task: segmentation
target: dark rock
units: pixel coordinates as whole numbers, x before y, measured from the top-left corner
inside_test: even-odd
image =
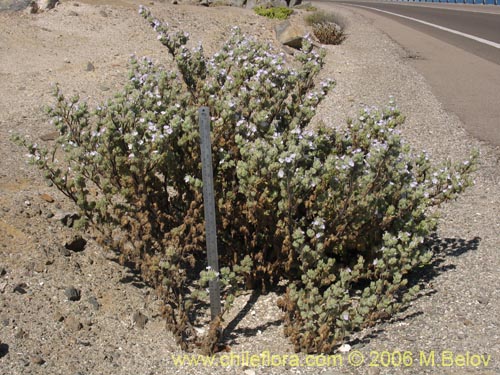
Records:
[[[70,287],[64,290],[66,291],[64,292],[69,301],[79,301],[81,297],[81,292],[77,289],[73,287]]]
[[[100,10],[99,13],[102,17],[108,17],[108,15],[105,10]]]
[[[6,269],[4,267],[0,266],[0,276],[4,276],[6,273]]]
[[[9,350],[9,345],[0,341],[0,358],[1,358],[8,354]]]
[[[85,70],[88,72],[94,71],[95,69],[95,67],[92,62],[88,62]]]
[[[67,14],[70,16],[79,16],[79,14],[78,13],[74,11],[71,11]]]
[[[76,235],[72,240],[65,243],[64,247],[69,250],[76,252],[80,252],[84,250],[87,241],[81,237],[82,236]]]
[[[27,288],[27,284],[25,283],[19,283],[15,285],[13,289],[13,292],[16,292],[20,294],[26,294],[27,292],[25,288]]]
[[[143,314],[139,311],[136,311],[132,317],[134,325],[141,329],[143,329],[145,326],[148,320],[148,318]]]

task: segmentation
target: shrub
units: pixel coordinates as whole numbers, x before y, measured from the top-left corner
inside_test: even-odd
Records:
[[[317,11],[312,13],[305,16],[305,20],[308,25],[312,26],[313,24],[324,23],[333,23],[337,24],[343,28],[345,28],[346,23],[342,17],[334,13],[330,12],[321,11]]]
[[[404,119],[394,107],[382,112],[368,109],[343,132],[321,127],[315,133],[307,129],[317,107],[334,85],[330,80],[319,83],[315,79],[324,62],[324,52],[316,52],[307,38],[297,58],[297,70],[286,65],[284,55],[274,53],[270,46],[243,36],[238,29],[215,56],[206,59],[202,46],[187,50],[188,34],[168,32],[168,25],[154,18],[145,7],[139,11],[147,19],[177,65],[177,71],[168,71],[146,58],[131,58],[130,80],[123,92],[93,110],[77,97],[67,100],[56,87],[56,103],[48,112],[61,135],[52,149],[20,141],[28,147],[32,161],[45,172],[45,177],[73,201],[84,215],[79,225],[93,227],[101,243],[119,252],[123,261],[133,261],[145,280],[155,286],[164,302],[164,313],[169,327],[185,350],[200,345],[207,354],[215,351],[221,336],[222,319],[239,289],[255,288],[265,292],[284,279],[288,290],[279,302],[285,313],[285,331],[299,350],[329,352],[346,334],[395,313],[416,291],[405,286],[409,271],[425,264],[430,255],[421,242],[435,227],[436,222],[427,209],[453,197],[468,185],[472,161],[435,170],[424,155],[413,156],[395,129]],[[201,105],[211,108],[214,176],[218,230],[220,274],[206,268],[201,172],[197,110]],[[224,301],[223,312],[212,323],[205,336],[200,338],[195,327],[203,322],[207,299],[204,289],[209,279],[220,277]]]
[[[286,20],[293,12],[293,10],[289,8],[285,7],[270,7],[258,6],[254,8],[255,13],[261,16],[265,16],[265,17],[273,19]]]
[[[320,42],[324,44],[337,45],[341,43],[345,40],[345,22],[342,18],[335,14],[322,11],[318,11],[306,16],[305,19],[306,23],[312,27],[313,33]]]
[[[312,26],[313,33],[320,43],[331,45],[339,45],[344,41],[346,37],[343,29],[336,24],[330,23],[319,23]]]

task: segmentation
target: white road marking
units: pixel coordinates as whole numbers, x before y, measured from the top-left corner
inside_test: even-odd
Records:
[[[364,8],[392,15],[413,21],[445,31],[476,41],[493,47],[499,49],[500,49],[500,44],[478,37],[468,34],[452,29],[451,29],[438,25],[421,20],[391,12],[378,9],[366,6],[359,5],[353,4],[348,4],[350,5],[362,8]]]

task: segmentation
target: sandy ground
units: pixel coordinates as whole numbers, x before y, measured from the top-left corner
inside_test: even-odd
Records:
[[[85,250],[80,252],[66,251],[63,245],[78,233],[62,224],[59,218],[73,209],[63,196],[46,185],[38,171],[26,163],[25,152],[10,141],[11,134],[20,134],[38,142],[50,141],[51,128],[42,107],[52,102],[51,87],[57,82],[65,93],[78,93],[92,103],[103,101],[121,88],[127,77],[127,61],[130,54],[145,55],[169,65],[168,58],[152,32],[137,13],[138,1],[106,1],[64,2],[54,10],[40,15],[0,12],[0,374],[208,374],[212,373],[229,374],[391,374],[398,373],[429,374],[464,373],[495,374],[500,372],[500,342],[499,263],[500,151],[469,136],[457,118],[445,112],[422,77],[414,71],[408,61],[413,55],[396,44],[361,16],[339,5],[320,5],[332,8],[348,20],[348,38],[342,46],[327,46],[327,65],[321,75],[336,79],[338,85],[319,110],[317,120],[340,127],[364,105],[384,106],[392,95],[408,118],[402,130],[409,143],[417,150],[426,149],[434,160],[463,160],[474,147],[481,151],[481,165],[476,177],[476,185],[454,202],[442,207],[435,272],[428,275],[428,290],[404,312],[353,340],[351,352],[362,353],[364,360],[358,368],[349,363],[348,354],[342,355],[343,363],[328,367],[274,366],[264,363],[260,366],[175,367],[171,355],[181,354],[159,315],[159,303],[150,287],[143,285],[134,272],[117,264],[114,254],[96,245],[87,233]],[[273,31],[274,22],[254,15],[251,11],[224,7],[205,8],[161,2],[148,5],[175,28],[190,32],[194,44],[201,40],[208,54],[215,52],[235,24],[245,32],[269,41],[277,47]],[[239,300],[229,324],[228,341],[233,353],[257,354],[265,350],[278,354],[293,354],[292,347],[283,335],[281,318],[274,293],[253,300],[246,296]],[[385,366],[380,353],[404,351],[411,353],[412,363],[407,366]],[[491,358],[487,365],[459,367],[461,354]],[[436,364],[448,364],[441,361],[443,351],[453,352],[453,366],[434,366],[427,360],[434,352]],[[70,287],[80,290],[80,299],[72,302],[68,297]]]

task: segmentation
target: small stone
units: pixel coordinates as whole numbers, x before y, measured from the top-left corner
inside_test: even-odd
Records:
[[[179,4],[178,3],[178,1],[176,0],[172,0],[172,4],[175,5]]]
[[[99,13],[102,17],[108,17],[108,15],[105,10],[100,10]]]
[[[69,301],[79,301],[81,297],[81,292],[77,289],[73,287],[70,287],[64,290],[66,291],[64,292]]]
[[[14,292],[21,294],[26,294],[27,292],[25,288],[27,288],[27,284],[25,283],[19,283],[14,286],[13,291]]]
[[[65,58],[64,61],[66,64],[70,64],[72,62],[67,58]]]
[[[54,217],[54,213],[51,211],[50,211],[46,213],[46,218],[49,219],[50,219]]]
[[[60,254],[67,257],[71,256],[71,251],[66,248],[62,246],[60,246],[59,249]]]
[[[247,375],[256,375],[256,374],[255,370],[251,369],[248,369],[244,371],[244,374]]]
[[[62,322],[66,319],[65,318],[58,310],[55,314],[54,312],[54,320],[57,322]]]
[[[145,326],[148,320],[148,318],[143,314],[139,311],[137,311],[133,316],[133,321],[134,325],[141,329],[143,329]]]
[[[7,285],[7,282],[2,282],[4,283],[0,283],[0,292],[2,293],[4,292]]]
[[[343,344],[343,345],[339,347],[338,351],[341,353],[347,353],[351,350],[351,346],[348,344]]]
[[[32,363],[38,365],[42,365],[46,362],[45,361],[41,356],[37,355],[36,355],[32,357],[31,360]]]
[[[88,299],[89,304],[96,310],[96,311],[100,309],[100,304],[97,300],[96,297],[92,296]]]
[[[470,326],[474,325],[472,321],[466,318],[461,318],[463,317],[459,318],[459,322],[460,321],[466,326]]]
[[[40,198],[46,202],[51,203],[53,203],[55,201],[53,197],[51,195],[44,193],[42,194],[40,194]]]
[[[95,67],[92,62],[88,62],[85,70],[88,72],[94,71],[95,69]]]
[[[89,341],[83,340],[79,340],[78,338],[77,343],[77,344],[87,347],[91,345]]]
[[[65,243],[64,247],[69,250],[76,252],[80,252],[83,251],[86,245],[87,241],[81,237],[82,236],[76,235],[72,240]]]
[[[42,141],[51,141],[55,140],[59,137],[60,133],[57,131],[52,131],[54,132],[51,132],[41,135],[40,138]]]
[[[101,90],[102,91],[109,91],[110,89],[109,87],[104,85],[100,85],[99,87]]]
[[[10,319],[8,318],[4,318],[6,319],[2,319],[2,325],[4,326],[8,326],[10,323]]]
[[[74,11],[71,11],[67,14],[70,16],[78,16],[79,14],[78,13]]]
[[[37,263],[36,265],[35,263],[33,270],[38,273],[44,273],[46,269],[45,267],[45,263]]]
[[[60,211],[56,212],[54,216],[53,215],[54,220],[58,220],[59,221],[64,225],[71,228],[76,220],[77,220],[81,217],[75,212],[70,212],[60,210]]]
[[[19,361],[19,363],[21,366],[28,367],[29,365],[29,361],[27,359],[23,358],[22,357]]]
[[[6,269],[4,267],[0,266],[0,276],[4,276],[6,273]]]
[[[490,299],[488,296],[481,296],[477,298],[477,300],[480,304],[487,305],[489,303]]]
[[[367,375],[378,375],[380,374],[380,370],[379,369],[374,367],[370,367],[369,369],[368,367]]]
[[[23,339],[27,337],[28,336],[27,332],[22,329],[19,329],[14,336],[15,336],[16,339]]]
[[[82,323],[77,320],[74,316],[69,316],[71,317],[66,318],[64,322],[65,325],[68,330],[76,332],[77,331],[81,330],[83,327]]]

